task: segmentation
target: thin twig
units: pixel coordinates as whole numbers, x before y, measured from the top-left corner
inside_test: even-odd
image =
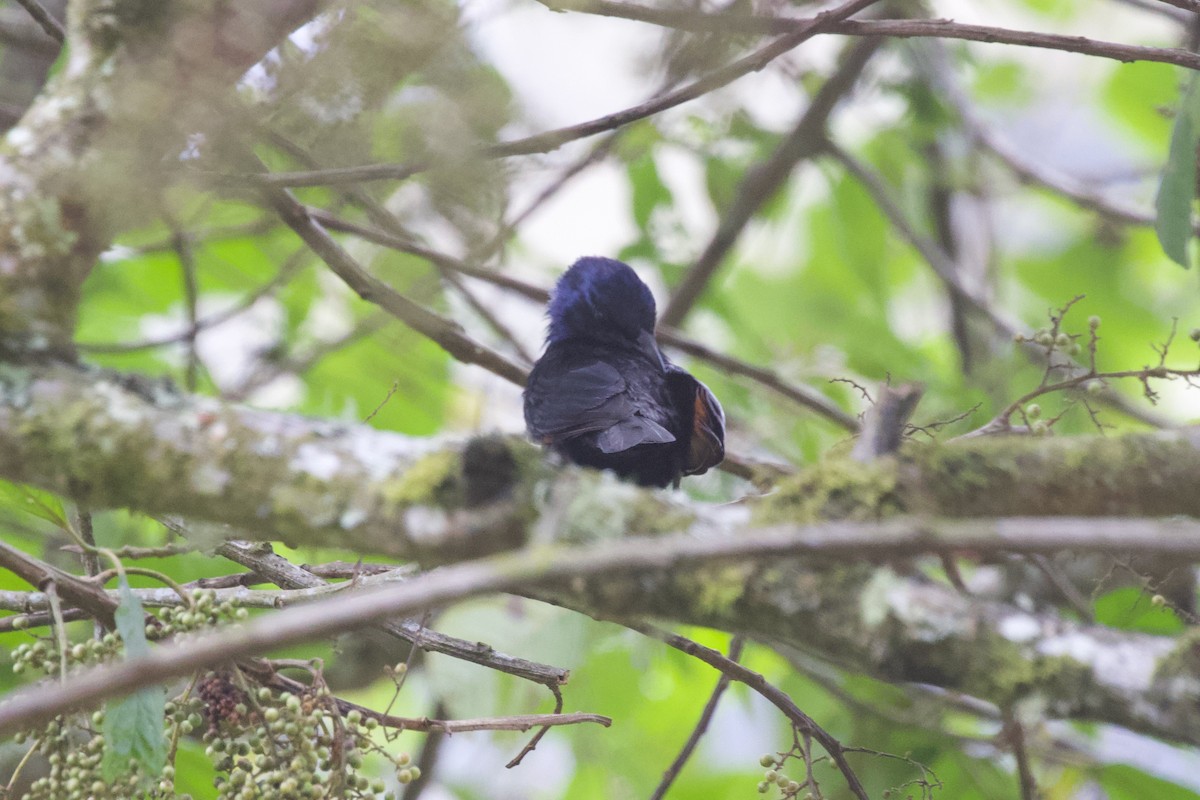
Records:
[[[1151,61],[1173,64],[1195,70],[1200,68],[1200,55],[1181,48],[1162,48],[1131,45],[1082,37],[961,23],[944,19],[837,20],[825,24],[821,33],[879,37],[956,39],[1050,49],[1112,59],[1124,62]],[[769,35],[779,35],[810,24],[810,19],[759,15],[719,14],[667,8],[656,8],[608,0],[589,0],[574,10],[585,13],[636,20],[661,26],[697,32],[718,32]]]
[[[542,739],[550,729],[548,725],[541,728],[514,757],[505,765],[508,770],[517,767],[529,753],[533,752]],[[556,685],[550,687],[555,699],[555,706],[554,715],[561,713],[563,707],[564,701],[561,691]]]
[[[766,680],[760,673],[755,672],[714,650],[686,638],[641,622],[620,622],[632,629],[665,643],[708,664],[733,680],[743,683],[777,707],[799,731],[809,735],[821,744],[843,776],[852,794],[860,800],[869,800],[867,792],[845,758],[845,751],[841,743],[798,707],[786,693]]]
[[[417,800],[423,792],[432,782],[434,768],[443,743],[446,739],[446,735],[433,730],[426,737],[420,753],[416,760],[416,765],[420,772],[418,777],[403,788],[402,800]],[[444,701],[439,699],[433,710],[435,717],[445,717],[448,713],[448,709]]]
[[[190,391],[196,391],[200,364],[197,342],[199,332],[197,267],[194,245],[190,236],[184,228],[170,212],[164,212],[163,217],[171,232],[172,246],[178,260],[182,276],[184,303],[187,325],[183,341],[186,356],[185,361],[184,386]]]
[[[746,226],[762,206],[773,197],[787,181],[795,165],[821,151],[829,118],[840,100],[851,91],[870,59],[882,44],[882,40],[874,39],[859,42],[847,48],[844,57],[834,73],[826,80],[792,130],[763,162],[747,171],[738,186],[733,201],[723,213],[711,240],[674,290],[660,317],[660,325],[677,329],[697,301]]]
[[[678,775],[692,754],[711,722],[721,698],[733,679],[729,673],[721,672],[718,681],[703,710],[700,717],[680,751],[670,766],[664,773],[663,777],[649,800],[662,800]],[[740,658],[745,640],[743,636],[735,636],[731,641],[727,658],[735,663]]]
[[[1023,726],[1010,709],[1004,712],[1004,725],[1001,735],[1014,755],[1017,766],[1020,796],[1021,800],[1038,800],[1041,796],[1034,778],[1028,753],[1025,744]]]
[[[789,31],[767,45],[672,92],[658,96],[638,105],[586,122],[483,148],[478,154],[491,159],[550,152],[569,142],[614,130],[695,99],[722,87],[743,76],[762,69],[770,62],[821,32],[828,30],[836,21],[844,19],[874,4],[879,0],[852,0],[805,20],[795,20]],[[266,174],[263,169],[238,176],[238,180],[262,186],[287,187],[321,186],[377,180],[403,180],[429,168],[431,164],[418,162],[410,164],[378,164],[355,167],[299,172]]]
[[[567,682],[569,675],[568,670],[507,655],[482,642],[470,642],[425,628],[415,620],[402,619],[385,621],[379,627],[388,633],[424,650],[436,652],[503,672],[547,687],[556,694],[559,686]],[[302,567],[294,565],[269,549],[242,542],[232,541],[219,546],[217,553],[251,570],[257,575],[285,589],[319,588],[326,585],[325,581]]]
[[[963,282],[954,264],[936,243],[915,228],[882,178],[865,164],[830,141],[826,151],[860,182],[895,228],[912,246],[948,289],[978,312],[1006,339],[1016,340],[1023,335],[1020,326],[997,311],[983,298]],[[1130,416],[1156,427],[1171,427],[1171,422],[1147,410],[1134,405],[1129,399],[1115,392],[1106,389],[1098,395],[1104,402]],[[1022,340],[1022,352],[1041,363],[1045,363],[1045,349]],[[1085,368],[1072,362],[1072,374],[1082,383],[1089,373]]]
[[[192,335],[217,326],[249,310],[262,299],[272,294],[289,281],[304,266],[311,252],[307,247],[301,247],[286,259],[275,275],[268,281],[228,308],[199,319],[178,332],[133,342],[81,342],[75,344],[80,351],[96,353],[128,353],[186,342]]]
[[[60,44],[64,44],[66,37],[66,31],[60,22],[56,19],[36,0],[16,0],[25,9],[45,33]]]
[[[265,199],[281,218],[326,264],[329,268],[363,299],[385,310],[417,332],[432,340],[452,356],[463,363],[478,365],[520,386],[525,384],[529,373],[525,368],[470,337],[455,323],[410,300],[370,274],[344,250],[287,190],[266,188],[263,192]]]
[[[1148,209],[1141,209],[1123,204],[1117,199],[1107,197],[1072,176],[1061,173],[1049,166],[1038,164],[1027,158],[1027,153],[1009,142],[986,122],[974,107],[950,63],[943,42],[933,41],[923,48],[915,49],[916,62],[930,82],[955,111],[969,136],[1015,175],[1021,182],[1042,187],[1106,218],[1124,223],[1145,226],[1155,224],[1155,215]]]

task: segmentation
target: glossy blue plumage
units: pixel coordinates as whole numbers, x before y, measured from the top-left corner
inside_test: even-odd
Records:
[[[546,352],[533,368],[523,401],[529,435],[577,464],[609,470],[643,485],[664,486],[678,482],[682,475],[702,473],[723,459],[724,418],[719,403],[706,387],[662,355],[654,339],[655,305],[652,294],[631,268],[621,262],[599,256],[580,258],[558,281],[548,308],[549,324]]]

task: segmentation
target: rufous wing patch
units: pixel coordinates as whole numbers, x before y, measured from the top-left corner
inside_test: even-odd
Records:
[[[689,475],[701,474],[720,463],[725,455],[724,440],[725,422],[723,410],[712,392],[697,380],[694,402],[693,423],[688,459],[684,472]]]

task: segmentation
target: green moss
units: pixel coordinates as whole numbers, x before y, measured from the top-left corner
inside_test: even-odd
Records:
[[[803,523],[839,519],[872,520],[903,513],[905,509],[897,492],[895,462],[890,458],[869,464],[863,464],[848,460],[832,460],[780,484],[775,492],[765,498],[755,509],[755,524],[768,524],[784,522]]]
[[[678,579],[678,588],[687,599],[688,607],[679,614],[714,622],[736,619],[735,607],[742,598],[757,566],[752,560],[735,563],[711,566],[684,572]]]
[[[632,504],[628,535],[641,535],[652,536],[679,533],[689,529],[694,521],[694,514],[686,508],[666,501],[660,496],[645,491],[637,494]]]
[[[400,506],[417,505],[446,506],[455,505],[461,491],[460,455],[453,450],[445,449],[430,453],[420,458],[384,490],[385,501],[390,505]]]

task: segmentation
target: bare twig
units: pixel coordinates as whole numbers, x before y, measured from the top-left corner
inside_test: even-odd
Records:
[[[117,601],[102,588],[31,556],[0,541],[0,566],[15,574],[33,586],[39,586],[50,579],[56,583],[58,595],[72,605],[86,610],[88,614],[109,628],[113,628],[113,615],[118,605]]]
[[[478,365],[520,386],[525,384],[528,374],[526,369],[499,353],[472,339],[455,323],[406,298],[364,270],[324,229],[287,190],[266,188],[264,192],[265,199],[287,225],[353,290],[366,301],[379,306],[419,333],[434,341],[452,356],[465,363]]]
[[[866,40],[847,48],[844,58],[834,73],[826,80],[792,130],[763,162],[746,172],[729,207],[724,210],[711,240],[674,290],[660,317],[660,325],[673,328],[679,327],[752,217],[786,183],[795,164],[821,151],[828,120],[838,102],[850,92],[882,40]]]
[[[916,50],[918,57],[916,61],[928,79],[953,108],[969,136],[1012,172],[1022,182],[1042,187],[1106,218],[1129,224],[1144,226],[1154,224],[1155,217],[1152,211],[1123,204],[1119,199],[1109,197],[1071,176],[1060,173],[1052,167],[1036,163],[1028,158],[1026,153],[1013,145],[997,132],[981,117],[957,78],[941,42],[933,41],[927,47]]]
[[[722,87],[747,74],[760,70],[773,60],[830,27],[835,21],[844,19],[874,4],[877,0],[852,0],[804,20],[797,20],[788,32],[762,48],[706,75],[690,84],[632,107],[587,122],[484,148],[478,153],[490,159],[549,152],[569,142],[613,130],[690,101]],[[403,180],[432,166],[427,163],[408,164],[380,164],[337,169],[267,174],[257,171],[238,176],[240,180],[263,186],[288,187],[317,186],[378,180]]]
[[[1200,68],[1200,55],[1181,48],[1162,48],[1131,45],[1081,37],[961,23],[948,19],[911,19],[855,20],[843,19],[825,24],[822,33],[881,37],[959,39],[1057,50],[1113,59],[1124,62],[1153,61],[1174,64],[1195,70]],[[656,8],[608,0],[588,0],[576,9],[586,13],[637,20],[661,26],[700,32],[719,32],[770,35],[783,34],[810,23],[810,19],[755,15],[717,14],[667,8]]]
[[[666,795],[674,781],[692,754],[711,722],[721,698],[734,678],[728,673],[722,671],[716,685],[688,738],[651,796],[651,800],[661,800]],[[736,663],[740,657],[745,642],[744,637],[737,636],[732,639],[726,658]]]
[[[508,770],[519,766],[523,760],[527,755],[535,750],[537,746],[550,729],[550,726],[545,726],[540,729],[505,766]],[[562,711],[564,700],[561,691],[556,687],[550,687],[555,697],[555,707],[554,714],[557,715]]]
[[[433,780],[433,769],[436,763],[446,736],[435,731],[429,733],[426,737],[419,755],[416,760],[416,764],[420,772],[419,776],[404,788],[400,800],[417,800]],[[433,710],[436,716],[446,716],[448,709],[444,701],[439,699]]]
[[[1034,778],[1025,742],[1023,726],[1010,709],[1004,713],[1004,726],[1001,736],[1015,756],[1017,767],[1019,786],[1021,800],[1038,800],[1041,796]]]
[[[185,364],[184,386],[190,391],[196,391],[200,365],[197,343],[199,332],[197,268],[194,245],[188,233],[171,212],[164,212],[164,219],[171,232],[172,246],[178,260],[183,280],[183,290],[187,327],[182,341],[185,346],[186,359]]]
[[[126,353],[155,348],[188,341],[193,334],[215,327],[249,310],[260,300],[272,294],[285,284],[304,266],[311,251],[307,248],[300,248],[286,260],[274,277],[228,308],[196,320],[181,331],[135,342],[84,342],[75,344],[78,349],[85,352],[102,353]]]
[[[45,33],[60,44],[65,43],[66,32],[61,23],[56,19],[36,0],[16,0],[26,10],[42,29]]]
[[[545,686],[557,695],[559,686],[567,682],[569,675],[568,670],[538,663],[505,654],[482,642],[470,642],[426,628],[416,619],[386,620],[378,626],[388,633],[426,651],[431,651],[500,671]],[[269,547],[261,547],[245,542],[232,541],[219,546],[217,553],[252,570],[254,574],[285,589],[321,588],[327,585],[323,579],[275,554]],[[362,565],[366,572],[370,572],[369,565]]]
[[[1045,363],[1045,349],[1024,340],[1021,326],[998,312],[990,303],[964,284],[954,264],[936,243],[915,228],[882,178],[865,164],[830,141],[826,151],[859,180],[890,222],[920,255],[946,287],[950,291],[976,311],[1007,339],[1020,341],[1023,346],[1022,351],[1040,363]],[[1171,427],[1171,422],[1147,410],[1134,405],[1129,399],[1115,392],[1105,389],[1097,395],[1107,404],[1136,419],[1141,420],[1155,427]],[[1089,374],[1085,367],[1069,362],[1072,375],[1082,384]]]
[[[626,626],[669,645],[708,664],[731,679],[743,683],[777,707],[799,731],[810,736],[820,743],[842,774],[852,794],[860,800],[869,800],[867,792],[845,758],[845,751],[841,743],[798,707],[788,695],[765,679],[760,673],[755,672],[714,650],[681,636],[638,622],[621,622]]]

